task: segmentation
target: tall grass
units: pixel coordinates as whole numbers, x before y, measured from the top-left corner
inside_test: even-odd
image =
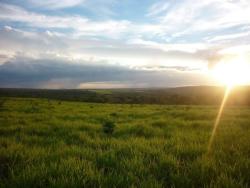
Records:
[[[1,106],[0,117],[0,187],[233,187],[250,187],[250,109],[246,107],[227,107],[224,113],[212,146],[211,152],[207,155],[207,147],[214,121],[218,110],[218,106],[182,106],[148,105],[125,105],[97,104],[73,102],[60,102],[52,100],[37,99],[5,98]],[[103,123],[107,120],[115,123],[112,134],[108,135],[103,131]]]

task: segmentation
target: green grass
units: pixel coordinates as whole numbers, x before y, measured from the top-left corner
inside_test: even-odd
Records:
[[[226,107],[213,144],[211,152],[207,155],[207,148],[214,121],[218,110],[217,106],[183,106],[149,105],[92,104],[90,103],[49,101],[41,99],[1,98],[0,108],[0,187],[129,187],[250,187],[250,108],[244,107]],[[110,135],[103,132],[102,123],[108,120],[115,122],[114,132]]]

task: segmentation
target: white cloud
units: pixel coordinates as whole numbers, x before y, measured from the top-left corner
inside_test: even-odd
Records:
[[[50,16],[38,13],[28,11],[18,6],[0,3],[0,20],[10,22],[19,22],[27,25],[32,28],[47,28],[54,29],[58,28],[65,29],[71,29],[76,37],[83,36],[81,35],[88,36],[99,36],[109,38],[116,38],[114,39],[130,36],[128,35],[133,35],[136,33],[144,35],[146,34],[155,35],[159,35],[163,34],[163,27],[159,25],[149,24],[136,24],[126,20],[118,20],[120,21],[109,19],[111,20],[99,21],[93,21],[81,16]]]
[[[45,32],[30,32],[18,30],[13,28],[10,30],[5,28],[5,29],[0,30],[0,49],[4,49],[10,51],[14,54],[21,54],[24,56],[35,58],[57,58],[76,61],[79,60],[89,60],[93,59],[98,60],[104,60],[108,63],[116,64],[120,64],[128,66],[154,66],[158,65],[179,66],[188,66],[192,68],[199,68],[205,66],[206,56],[199,54],[202,52],[207,50],[208,52],[211,47],[200,44],[165,44],[137,39],[126,42],[122,42],[118,40],[100,40],[88,38],[82,38],[80,39],[65,35],[61,35],[48,30]]]
[[[42,28],[40,27],[51,28],[65,28],[70,27],[74,28],[80,25],[84,25],[88,20],[88,19],[77,16],[67,16],[63,17],[55,16],[49,16],[37,13],[31,12],[28,11],[18,6],[0,3],[0,20],[5,21],[22,22],[33,27],[37,27]]]
[[[0,3],[0,20],[4,23],[10,23],[11,26],[5,26],[0,32],[0,48],[11,54],[21,56],[36,58],[47,58],[64,59],[68,61],[89,60],[90,63],[97,61],[104,63],[119,64],[134,68],[137,67],[159,67],[163,66],[186,67],[190,70],[203,69],[211,59],[217,59],[217,55],[222,51],[238,45],[243,41],[234,40],[244,37],[248,37],[249,33],[247,25],[250,18],[246,16],[249,9],[248,1],[239,1],[239,4],[233,4],[227,1],[220,1],[216,0],[206,1],[195,1],[187,0],[175,4],[167,3],[163,1],[151,7],[150,11],[147,15],[157,18],[155,23],[136,23],[126,20],[119,20],[105,19],[102,21],[94,21],[82,16],[67,15],[61,16],[52,16],[34,12],[17,6]],[[232,30],[229,35],[223,32],[219,35],[211,33],[221,29],[240,24],[244,32],[240,33]],[[190,35],[186,41],[178,42],[173,41],[165,42],[170,38],[177,38],[185,35]],[[29,28],[30,31],[12,28],[13,22],[17,22]],[[196,34],[204,34],[203,40],[194,41]],[[73,30],[68,33],[64,32],[58,32],[58,29],[62,30],[66,29]],[[53,3],[55,1],[46,1],[45,4],[49,2]],[[42,32],[37,28],[44,28]],[[2,59],[8,57],[3,54]],[[222,42],[227,40],[227,44]]]
[[[47,9],[61,9],[70,7],[74,7],[74,6],[82,4],[85,0],[59,0],[61,1],[55,0],[28,0],[28,3],[32,5],[33,6],[34,6]]]
[[[246,6],[241,13],[241,8],[234,8],[228,5],[228,3],[216,4],[216,0],[203,2],[191,3],[191,1],[185,1],[185,3],[178,3],[174,6],[169,4],[169,1],[166,5],[163,1],[151,7],[152,11],[148,13],[152,16],[158,16],[158,23],[136,23],[126,20],[117,20],[107,19],[103,21],[94,21],[82,16],[73,15],[55,16],[51,16],[39,13],[32,12],[18,6],[0,3],[0,20],[6,22],[19,22],[31,28],[64,29],[70,30],[73,35],[77,38],[82,36],[101,37],[117,39],[136,38],[139,34],[143,40],[143,38],[152,38],[167,42],[171,39],[177,38],[186,35],[191,35],[190,39],[195,39],[197,34],[204,33],[204,40],[208,37],[206,33],[237,25],[250,23],[250,18],[246,16],[249,13],[245,11],[245,9],[250,12],[250,6]],[[247,29],[247,25],[241,25],[242,28]]]
[[[105,19],[104,21],[94,21],[82,16],[71,15],[55,16],[47,15],[30,11],[27,10],[18,6],[0,3],[0,20],[6,22],[19,22],[31,28],[66,29],[71,31],[77,37],[84,36],[103,37],[116,39],[137,38],[138,34],[142,38],[148,38],[155,39],[167,42],[172,41],[176,38],[181,38],[182,36],[189,35],[187,41],[181,41],[189,43],[189,40],[195,40],[200,34],[205,39],[207,38],[209,33],[235,26],[243,27],[247,31],[250,20],[249,11],[250,13],[250,2],[241,0],[242,1],[212,0],[209,1],[187,0],[185,1],[161,1],[153,5],[149,10],[148,15],[157,19],[157,23],[136,23],[126,20]],[[52,8],[54,3],[55,4],[63,6],[63,4],[68,5],[80,3],[80,0],[72,0],[74,1],[63,0],[62,3],[58,3],[54,0],[37,1],[31,0],[39,4],[51,5]],[[110,0],[107,2],[101,3],[100,8],[104,4],[112,5],[117,2],[114,0]],[[96,7],[90,1],[85,1],[84,6]]]
[[[71,29],[76,36],[84,35],[89,36],[105,36],[108,38],[117,38],[122,34],[128,32],[130,27],[130,22],[125,20],[118,21],[112,20],[102,21],[96,22],[98,21],[92,21],[84,17],[80,16],[50,16],[42,14],[31,12],[24,9],[18,6],[0,3],[0,20],[4,21],[15,22],[20,22],[25,24],[33,28],[49,28],[53,29],[54,28]]]
[[[153,9],[159,5],[157,4],[152,6],[148,13],[157,19],[160,25],[164,25],[166,24],[170,26],[166,32],[174,35],[172,37],[178,37],[186,35],[190,35],[194,38],[196,37],[195,34],[203,32],[205,36],[210,30],[210,32],[237,26],[240,27],[244,27],[250,23],[250,14],[249,16],[250,8],[250,1],[244,0],[239,1],[219,0],[199,1],[201,0],[186,0],[184,1],[175,1],[165,2],[165,5],[169,9],[162,11],[159,10],[164,7],[164,3],[158,10],[157,14],[154,14],[155,10]],[[174,34],[178,33],[178,35]]]
[[[250,32],[239,32],[241,33],[236,33],[232,34],[224,35],[215,36],[207,39],[207,41],[211,43],[212,42],[223,42],[227,41],[225,42],[229,41],[231,42],[233,40],[240,40],[238,39],[243,38],[248,39],[250,34]]]
[[[154,4],[149,8],[147,16],[153,16],[158,15],[163,12],[167,11],[170,6],[170,2],[162,1],[160,1]]]
[[[233,55],[241,54],[245,54],[245,55],[250,57],[250,44],[246,44],[248,45],[238,45],[227,48],[220,51],[221,54],[235,54]],[[250,58],[248,58],[249,60],[250,60]],[[250,61],[248,62],[250,63]]]

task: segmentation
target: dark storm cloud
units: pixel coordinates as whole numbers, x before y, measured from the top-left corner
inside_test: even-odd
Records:
[[[45,59],[43,60],[30,60],[14,61],[8,62],[0,66],[0,84],[4,86],[5,85],[17,85],[27,83],[27,86],[33,86],[38,85],[44,82],[47,82],[54,79],[60,80],[61,79],[68,79],[85,82],[92,81],[99,81],[101,80],[108,81],[112,79],[117,79],[117,75],[121,76],[128,71],[121,68],[122,67],[105,66],[101,65],[99,66],[87,65],[73,64],[69,62],[54,60]]]
[[[124,83],[130,87],[162,87],[180,85],[187,85],[196,81],[197,85],[197,75],[191,74],[187,80],[185,75],[189,73],[176,71],[181,68],[172,69],[168,69],[157,71],[153,70],[145,70],[141,69],[139,70],[117,65],[109,65],[106,63],[100,62],[96,62],[93,64],[87,63],[89,62],[74,63],[62,60],[58,60],[42,59],[38,60],[30,59],[23,59],[19,58],[19,60],[14,60],[7,62],[0,66],[0,87],[17,87],[48,88],[79,88],[80,85],[84,83],[95,83],[99,82],[106,83]]]

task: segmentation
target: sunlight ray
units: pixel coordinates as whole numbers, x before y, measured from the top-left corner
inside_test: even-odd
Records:
[[[213,128],[211,136],[209,141],[207,153],[209,153],[211,149],[214,139],[216,132],[222,116],[224,108],[228,98],[230,92],[232,88],[231,86],[227,86],[222,102],[220,106],[219,111],[216,118]]]

